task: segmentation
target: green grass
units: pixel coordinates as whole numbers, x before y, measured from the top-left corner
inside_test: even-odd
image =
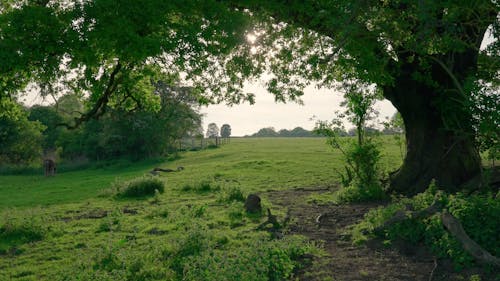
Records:
[[[48,205],[75,202],[79,202],[96,197],[97,191],[108,187],[116,178],[125,179],[130,179],[143,174],[149,169],[151,164],[144,165],[140,164],[118,169],[93,169],[63,173],[58,174],[54,177],[46,177],[42,175],[26,175],[0,176],[0,208],[11,207],[26,207],[40,205]]]
[[[200,274],[209,279],[216,275],[222,280],[274,280],[292,277],[301,253],[318,253],[317,248],[300,237],[290,236],[284,241],[270,240],[270,233],[254,229],[267,218],[245,214],[241,199],[250,193],[259,192],[263,195],[263,208],[272,207],[265,197],[265,191],[300,187],[331,186],[337,184],[338,176],[335,171],[343,168],[341,155],[327,146],[322,138],[283,138],[253,139],[232,139],[231,143],[216,149],[183,153],[179,159],[162,163],[143,162],[122,166],[60,173],[54,177],[46,178],[41,175],[0,175],[0,229],[7,224],[19,226],[0,238],[4,254],[0,254],[0,280],[181,280],[195,280]],[[142,176],[155,167],[174,168],[180,166],[186,168],[180,172],[164,173],[157,177],[165,183],[164,193],[158,193],[152,198],[127,199],[114,197],[103,192],[117,179],[125,181]],[[384,156],[382,160],[387,169],[397,167],[401,160],[398,148],[390,138],[384,138]],[[12,234],[16,231],[23,232],[23,239],[15,239]],[[273,213],[280,215],[286,211],[273,206]],[[198,242],[190,245],[189,237],[195,237]],[[210,188],[203,187],[206,182]]]
[[[0,175],[0,209],[8,207],[23,207],[78,202],[90,199],[94,200],[99,190],[107,188],[116,179],[127,180],[143,175],[156,166],[175,168],[180,165],[186,168],[183,172],[162,174],[162,178],[168,178],[168,186],[177,187],[208,179],[221,178],[226,182],[242,185],[246,192],[309,186],[326,186],[338,182],[338,176],[335,170],[342,171],[343,167],[343,159],[340,153],[327,146],[324,139],[318,138],[257,138],[245,139],[232,139],[230,144],[217,149],[183,153],[180,159],[170,162],[153,164],[149,162],[132,163],[128,166],[98,168],[61,173],[54,177],[45,177],[41,175]],[[395,169],[401,161],[398,148],[390,137],[383,137],[384,147],[382,165],[388,169]]]

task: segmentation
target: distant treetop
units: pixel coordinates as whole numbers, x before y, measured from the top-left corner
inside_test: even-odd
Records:
[[[231,126],[228,124],[223,124],[220,131],[221,137],[226,138],[230,137],[231,135]]]

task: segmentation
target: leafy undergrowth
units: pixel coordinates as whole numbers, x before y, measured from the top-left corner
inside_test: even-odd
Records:
[[[363,186],[358,184],[354,184],[340,189],[333,194],[333,201],[336,203],[345,203],[368,202],[387,200],[387,196],[381,185],[375,185]]]
[[[423,218],[409,218],[401,222],[390,225],[383,229],[379,228],[398,211],[412,210],[417,211],[425,209],[435,202],[441,205],[460,221],[469,237],[475,241],[486,250],[495,256],[500,256],[500,239],[498,239],[498,231],[500,227],[500,200],[496,199],[494,194],[489,193],[466,196],[462,193],[448,194],[438,190],[432,183],[428,190],[411,198],[403,198],[395,199],[393,203],[387,206],[372,210],[365,216],[364,220],[353,228],[352,233],[355,242],[359,243],[365,241],[371,237],[376,236],[385,239],[385,243],[390,244],[398,240],[403,240],[416,245],[422,243],[428,246],[438,258],[450,258],[453,262],[456,269],[460,269],[472,266],[475,262],[471,256],[464,250],[462,246],[443,226],[439,213]]]
[[[305,253],[314,253],[318,251],[313,244],[309,244],[305,239],[297,236],[289,237],[282,240],[271,240],[261,234],[236,235],[222,232],[216,228],[211,228],[200,218],[185,218],[173,228],[179,227],[182,231],[172,235],[165,234],[163,238],[147,244],[136,238],[131,238],[119,240],[94,254],[89,256],[87,260],[76,264],[69,268],[60,269],[55,280],[186,280],[282,280],[290,278],[301,265],[298,261]]]

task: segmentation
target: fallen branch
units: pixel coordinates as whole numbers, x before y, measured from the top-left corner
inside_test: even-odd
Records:
[[[257,230],[261,230],[268,231],[273,239],[281,239],[285,236],[284,235],[282,231],[282,226],[278,221],[277,216],[271,214],[271,212],[269,208],[267,210],[268,215],[268,219],[257,227]]]
[[[276,216],[271,214],[271,212],[269,208],[267,210],[268,216],[267,220],[259,225],[257,228],[257,230],[264,230],[268,228],[266,227],[270,224],[272,225],[268,230],[272,229],[273,230],[277,230],[281,229],[281,226],[278,221]]]
[[[478,261],[484,264],[492,265],[500,268],[500,259],[494,256],[484,249],[467,235],[461,224],[459,220],[449,213],[447,211],[443,211],[441,217],[443,224],[446,228],[462,245],[465,251],[475,258]]]
[[[442,207],[438,202],[434,201],[430,206],[420,211],[408,212],[409,207],[407,206],[405,210],[398,210],[391,218],[384,222],[384,224],[374,229],[375,232],[380,231],[396,223],[401,222],[410,218],[414,218],[416,219],[428,217],[440,211]]]

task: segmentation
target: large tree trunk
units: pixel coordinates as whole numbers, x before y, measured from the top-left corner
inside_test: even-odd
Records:
[[[451,78],[440,65],[436,64],[433,70],[433,80],[438,83],[439,87],[429,85],[414,78],[415,68],[411,65],[404,66],[400,74],[393,85],[384,89],[384,95],[391,101],[401,114],[406,128],[407,154],[400,169],[391,175],[391,190],[401,193],[414,194],[424,191],[428,186],[431,180],[435,179],[439,187],[449,191],[456,191],[465,183],[481,174],[481,160],[478,152],[474,145],[474,133],[471,123],[472,117],[470,111],[466,107],[466,99],[463,92],[453,88]]]
[[[407,154],[402,167],[391,176],[391,189],[402,193],[413,194],[424,191],[431,180],[435,179],[439,187],[448,191],[457,191],[467,183],[469,189],[473,188],[470,183],[475,179],[480,179],[482,169],[480,156],[475,144],[475,134],[472,124],[472,114],[468,107],[467,93],[463,88],[468,78],[477,73],[479,50],[488,26],[497,19],[498,11],[488,1],[474,2],[473,9],[462,9],[457,25],[461,31],[455,35],[461,40],[461,46],[453,50],[443,49],[441,54],[413,53],[411,49],[396,50],[397,58],[393,84],[384,88],[384,96],[391,101],[401,114],[406,128]],[[475,24],[460,24],[472,21]],[[479,14],[483,19],[477,21]],[[479,183],[475,188],[479,188]]]

